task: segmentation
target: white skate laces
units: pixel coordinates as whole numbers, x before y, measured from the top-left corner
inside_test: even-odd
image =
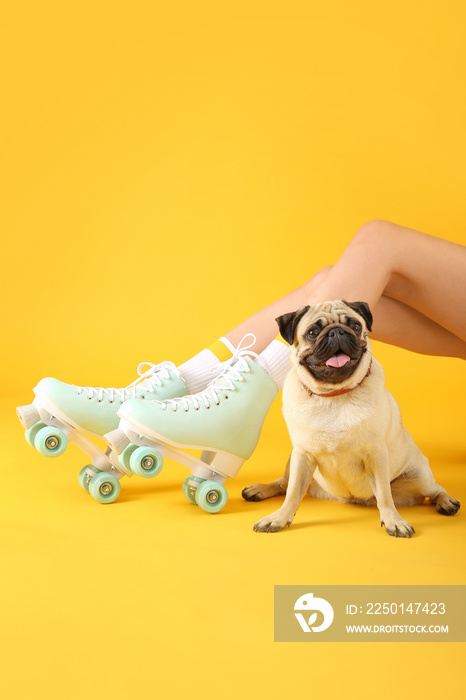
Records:
[[[110,395],[110,403],[114,403],[116,397],[122,403],[128,398],[136,398],[136,392],[142,390],[154,394],[156,386],[162,386],[161,378],[170,379],[170,370],[181,377],[181,375],[174,363],[167,361],[158,364],[154,364],[149,362],[141,362],[137,368],[138,378],[126,387],[122,388],[84,387],[74,385],[79,396],[85,391],[88,395],[88,399],[92,400],[95,394],[98,402],[102,402],[104,395]],[[147,370],[143,371],[144,366],[150,367]],[[139,398],[145,398],[144,396]]]
[[[244,382],[243,374],[251,371],[245,359],[246,355],[252,357],[266,372],[267,370],[263,365],[258,354],[249,349],[254,346],[257,337],[252,333],[247,333],[242,339],[234,351],[233,356],[226,364],[222,363],[212,368],[212,372],[218,371],[220,367],[224,366],[224,368],[212,382],[202,392],[174,399],[169,399],[162,401],[157,400],[164,410],[170,407],[176,412],[180,406],[186,412],[193,408],[198,411],[202,401],[206,409],[210,409],[212,398],[217,406],[221,403],[219,393],[227,391],[237,391],[234,381]],[[249,345],[241,347],[244,342],[250,335],[253,340]],[[227,392],[222,398],[227,399],[230,397]]]

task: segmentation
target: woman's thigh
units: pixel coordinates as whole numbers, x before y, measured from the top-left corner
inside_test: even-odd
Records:
[[[374,221],[369,224],[365,232],[361,229],[361,237],[376,262],[378,258],[384,263],[389,265],[391,273],[383,294],[410,306],[456,335],[466,342],[466,247],[455,243],[386,221]]]

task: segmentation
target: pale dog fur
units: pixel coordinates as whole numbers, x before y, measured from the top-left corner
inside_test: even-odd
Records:
[[[397,511],[395,505],[411,505],[422,501],[427,497],[445,514],[454,514],[460,506],[435,480],[427,460],[403,425],[398,404],[384,385],[384,370],[372,355],[365,320],[342,301],[320,304],[310,308],[296,326],[295,343],[291,347],[291,369],[286,378],[283,391],[283,411],[293,447],[284,476],[269,484],[257,484],[244,490],[243,495],[247,500],[260,500],[286,492],[285,502],[278,510],[258,521],[254,526],[255,531],[275,532],[290,524],[306,492],[315,497],[365,504],[377,504],[382,523],[389,534],[399,537],[412,537],[414,529]],[[310,347],[302,339],[303,333],[317,318],[327,319],[328,323],[343,322],[350,315],[363,325],[362,337],[367,343],[366,350],[352,375],[338,385],[317,381],[299,361],[300,355]],[[348,393],[332,397],[309,396],[302,386],[301,381],[313,391],[325,393],[344,388],[356,387]],[[370,375],[366,375],[372,358]]]

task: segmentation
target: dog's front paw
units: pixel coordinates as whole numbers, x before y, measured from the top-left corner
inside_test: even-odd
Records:
[[[439,513],[445,515],[454,515],[459,510],[461,503],[446,493],[440,495],[435,502],[436,508]]]
[[[395,537],[410,538],[415,534],[415,530],[410,524],[410,523],[400,517],[396,519],[394,518],[387,518],[386,516],[385,520],[381,520],[381,526],[385,526],[385,529],[388,534]]]
[[[283,529],[286,525],[290,526],[293,519],[292,517],[285,516],[279,511],[277,511],[261,519],[254,524],[253,530],[257,532],[277,532]]]

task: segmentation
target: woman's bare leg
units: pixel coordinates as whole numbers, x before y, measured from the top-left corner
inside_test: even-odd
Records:
[[[334,266],[323,269],[304,285],[260,311],[225,335],[236,345],[247,332],[254,332],[257,339],[256,349],[260,351],[277,335],[276,316],[294,310],[303,304],[313,304],[332,299],[346,299],[350,301],[366,301],[371,307],[374,318],[373,337],[378,340],[424,354],[460,357],[466,360],[466,316],[463,311],[466,304],[466,247],[386,221],[372,221],[361,227]]]
[[[466,300],[466,247],[386,221],[373,221],[363,226],[357,233],[338,261],[310,296],[307,302],[312,304],[329,299],[351,298],[365,301],[374,309],[382,295],[395,299],[412,308],[459,337],[466,342],[466,316],[463,311]]]
[[[309,280],[305,284],[252,315],[233,329],[224,335],[236,346],[246,334],[252,332],[256,337],[256,344],[254,350],[260,353],[279,333],[278,326],[275,319],[279,316],[290,311],[294,311],[302,305],[306,303],[306,299],[315,291],[320,283],[326,276],[331,268],[329,267],[319,271]]]
[[[411,307],[387,296],[382,296],[375,307],[374,314],[373,332],[369,335],[376,340],[412,351],[427,355],[454,357],[466,359],[466,342],[454,334]]]

